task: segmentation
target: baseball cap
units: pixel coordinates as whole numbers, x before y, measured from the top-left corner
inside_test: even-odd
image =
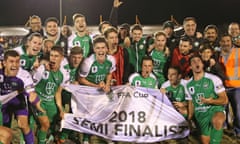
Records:
[[[120,25],[119,28],[121,29],[125,29],[129,31],[130,29],[130,25],[128,23],[124,23]]]

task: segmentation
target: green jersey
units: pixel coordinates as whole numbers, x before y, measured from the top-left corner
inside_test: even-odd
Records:
[[[142,77],[139,73],[135,73],[131,75],[130,75],[129,79],[129,83],[134,86],[144,87],[149,88],[157,88],[157,80],[155,76],[151,73],[149,77],[146,78]]]
[[[97,84],[102,81],[105,81],[108,74],[114,72],[116,68],[115,60],[113,56],[109,55],[107,55],[105,60],[102,64],[97,61],[96,62],[95,54],[92,54],[91,56],[85,59],[84,60],[81,66],[80,65],[80,70],[79,75],[82,77],[84,77],[89,81],[93,83]]]
[[[83,56],[86,57],[90,54],[92,45],[92,40],[90,36],[88,35],[84,35],[86,36],[81,37],[76,34],[73,34],[73,35],[69,37],[68,42],[70,48],[75,47],[73,46],[78,46],[82,48],[83,50]]]
[[[131,44],[130,48],[127,48],[129,55],[130,63],[133,67],[134,65],[134,71],[136,72],[140,72],[141,70],[141,65],[143,57],[145,56],[147,51],[147,46],[146,41],[143,37],[139,42],[133,43]]]
[[[33,78],[36,84],[35,89],[36,92],[42,101],[48,102],[52,102],[55,101],[55,95],[59,86],[63,84],[64,82],[64,73],[59,70],[55,72],[54,71],[50,71],[46,70],[44,66],[42,64],[37,70],[35,74],[34,72]]]
[[[214,75],[209,73],[205,73],[203,77],[199,80],[196,81],[192,79],[191,78],[188,84],[187,82],[187,92],[191,95],[194,106],[194,113],[196,118],[206,117],[208,116],[208,112],[214,111],[214,110],[218,109],[219,111],[224,110],[224,107],[220,105],[215,105],[205,104],[201,102],[201,98],[211,98],[215,99],[219,97],[218,96],[217,94],[222,92],[226,90],[225,89],[221,80],[221,79]]]
[[[168,96],[171,101],[186,102],[187,100],[191,100],[191,97],[190,97],[186,94],[185,89],[186,83],[187,81],[182,79],[177,87],[174,87],[171,85],[169,80],[163,83],[161,87],[162,88],[166,89],[166,91],[171,95],[168,95]]]
[[[26,52],[26,48],[25,46],[21,46],[14,49],[15,50],[20,54],[20,64],[22,68],[28,71],[31,71],[32,67],[38,56],[29,56]]]
[[[153,62],[153,71],[157,78],[160,84],[163,84],[161,83],[165,82],[165,78],[163,72],[165,65],[167,61],[167,57],[165,55],[163,51],[157,51],[156,49],[152,49],[154,50],[150,53],[151,58],[152,56]]]

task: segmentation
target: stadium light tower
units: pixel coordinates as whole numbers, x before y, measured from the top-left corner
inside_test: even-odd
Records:
[[[62,23],[62,0],[59,0],[59,18],[60,24],[59,24],[61,27]]]

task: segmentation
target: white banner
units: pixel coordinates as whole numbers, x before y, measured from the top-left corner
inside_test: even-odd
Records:
[[[66,128],[85,133],[88,133],[116,141],[124,141],[142,143],[147,143],[161,141],[169,139],[183,138],[189,135],[189,131],[188,124],[184,117],[175,110],[166,96],[161,94],[159,90],[155,89],[142,88],[138,87],[138,88],[127,86],[112,87],[112,93],[106,94],[102,91],[95,88],[76,85],[69,85],[65,87],[73,94],[72,99],[72,104],[73,114],[65,114],[62,123],[62,128]]]

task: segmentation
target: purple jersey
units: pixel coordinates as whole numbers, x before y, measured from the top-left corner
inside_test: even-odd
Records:
[[[17,116],[20,115],[28,115],[28,113],[27,109],[23,104],[25,99],[24,95],[21,95],[21,94],[17,96],[10,100],[6,103],[2,105],[3,121],[5,123],[9,122],[10,119],[9,114],[10,110],[13,110],[10,112],[14,112]],[[16,91],[23,91],[24,89],[24,82],[20,79],[16,77],[11,77],[5,76],[3,70],[0,70],[0,96],[2,96],[10,93]]]

